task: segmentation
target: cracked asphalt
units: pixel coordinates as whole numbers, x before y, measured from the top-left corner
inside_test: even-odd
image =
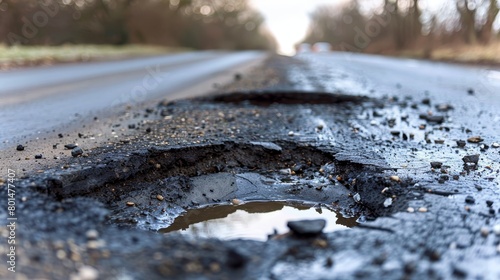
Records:
[[[499,177],[500,143],[499,84],[494,69],[489,69],[360,55],[330,54],[310,54],[292,58],[273,56],[259,66],[236,77],[233,83],[217,88],[210,96],[166,102],[130,113],[124,124],[135,126],[130,132],[102,146],[84,149],[87,155],[79,157],[64,156],[40,169],[27,170],[16,182],[18,226],[16,230],[17,273],[13,275],[4,265],[0,270],[0,278],[39,279],[408,279],[500,279],[500,220]],[[177,234],[161,234],[156,231],[167,226],[187,209],[230,203],[234,198],[244,201],[297,201],[329,207],[340,212],[345,218],[358,217],[358,225],[350,230],[323,233],[313,237],[301,238],[291,234],[275,236],[266,241],[197,239]],[[5,241],[0,247],[4,261],[9,250]],[[6,177],[0,199],[7,202]],[[5,221],[7,214],[5,207],[0,209],[0,217]],[[6,239],[10,232],[4,226],[0,232]]]

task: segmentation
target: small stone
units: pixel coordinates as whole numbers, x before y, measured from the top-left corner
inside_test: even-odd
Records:
[[[356,202],[360,202],[361,201],[361,197],[359,193],[356,193],[353,197],[354,201]]]
[[[288,134],[288,136],[294,136],[294,132],[293,131],[289,131]]]
[[[487,200],[486,203],[488,207],[491,207],[493,205],[493,201],[489,200]]]
[[[466,140],[470,143],[479,143],[485,140],[483,139],[479,136],[474,136],[469,138]]]
[[[287,225],[293,233],[299,236],[309,237],[312,236],[316,236],[322,233],[322,232],[326,225],[326,220],[322,219],[317,219],[315,220],[309,220],[291,221],[287,223]]]
[[[94,280],[99,278],[99,274],[98,270],[90,266],[84,265],[78,270],[78,279],[83,280]]]
[[[290,175],[292,174],[292,170],[289,168],[285,168],[287,169],[283,169],[279,170],[280,173],[286,175]]]
[[[500,236],[500,224],[497,224],[493,226],[493,233],[498,236]]]
[[[463,163],[474,163],[476,165],[478,164],[479,158],[479,154],[475,154],[477,155],[471,155],[465,156],[461,159],[465,162]]]
[[[304,165],[303,165],[299,163],[299,164],[294,165],[292,169],[292,171],[296,173],[297,174],[303,173],[304,167]]]
[[[475,203],[475,199],[471,196],[470,195],[465,198],[465,202],[468,204],[473,204]]]
[[[428,122],[433,123],[440,124],[444,122],[445,118],[444,116],[436,115],[431,115],[433,116],[428,116],[425,118]]]
[[[22,151],[26,148],[22,145],[18,145],[16,148],[17,151]]]
[[[435,161],[437,162],[432,162],[430,163],[432,168],[433,168],[437,169],[442,167],[443,163],[441,162],[439,162]]]
[[[399,177],[400,176],[392,175],[394,176],[390,176],[390,180],[397,182],[400,182],[401,181]]]
[[[83,149],[79,148],[81,147],[77,147],[71,150],[71,154],[73,157],[77,157],[82,155],[83,153]]]
[[[407,210],[408,213],[414,213],[415,211],[416,210],[412,207],[408,207]]]
[[[470,95],[474,95],[474,89],[470,88],[467,90],[468,95],[469,94]]]
[[[456,142],[458,147],[463,148],[466,146],[466,141],[462,140],[457,140]]]
[[[126,205],[130,207],[134,206],[136,204],[133,202],[129,201],[125,203],[127,204]]]
[[[97,230],[93,229],[86,231],[86,235],[87,239],[94,240],[96,240],[99,236],[99,234]]]
[[[446,104],[440,104],[435,106],[437,110],[437,111],[444,112],[451,110],[455,109],[454,108],[452,105]]]
[[[483,227],[480,229],[481,235],[481,236],[486,237],[489,235],[489,229],[485,227]]]
[[[421,207],[417,210],[422,213],[428,212],[428,209],[425,207]]]
[[[165,198],[161,195],[159,193],[156,197],[159,201],[163,201],[164,199]]]
[[[71,150],[77,147],[79,145],[73,144],[75,143],[72,143],[64,145],[65,148]]]
[[[134,124],[129,124],[128,127],[130,129],[135,129],[136,127],[136,125]]]
[[[233,199],[232,200],[232,204],[235,205],[239,205],[243,204],[243,201],[239,199],[235,199],[237,198]]]
[[[37,159],[42,159],[43,157],[43,155],[42,154],[38,154],[34,156],[36,160]]]
[[[385,199],[385,200],[383,204],[385,208],[386,208],[392,205],[392,198],[389,198]]]
[[[500,146],[500,144],[495,142],[494,144],[493,142],[491,146],[494,148],[499,148]]]
[[[323,124],[319,124],[315,127],[319,130],[323,130],[324,126]]]
[[[441,139],[438,139],[434,140],[435,144],[444,144],[445,141]]]

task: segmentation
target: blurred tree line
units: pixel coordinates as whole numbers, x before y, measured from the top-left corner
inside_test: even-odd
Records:
[[[429,0],[425,3],[421,0],[380,0],[378,4],[374,6],[372,0],[352,0],[340,6],[320,6],[311,15],[311,24],[304,42],[308,43],[321,42],[330,42],[334,50],[340,50],[358,52],[385,53],[410,49],[421,49],[429,56],[432,49],[442,45],[465,44],[489,44],[500,36],[494,29],[494,24],[499,12],[499,3],[495,0],[443,0],[439,9],[430,9]],[[433,5],[437,6],[438,0]],[[421,8],[426,5],[426,9]]]
[[[50,45],[73,44],[111,44],[115,45],[132,44],[147,44],[200,49],[276,49],[276,43],[273,37],[262,25],[264,20],[260,14],[249,7],[247,0],[38,0],[0,0],[0,42],[9,45]]]

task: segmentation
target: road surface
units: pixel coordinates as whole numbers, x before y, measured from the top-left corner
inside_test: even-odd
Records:
[[[83,138],[73,132],[63,137],[31,144],[23,151],[12,150],[10,159],[2,156],[4,186],[7,174],[16,176],[16,231],[0,226],[1,236],[21,236],[16,241],[16,261],[22,278],[68,279],[68,275],[83,278],[90,273],[101,279],[387,279],[500,279],[500,152],[499,73],[494,69],[373,56],[334,54],[306,54],[291,58],[274,56],[236,81],[217,90],[231,94],[158,104],[150,108],[148,116],[113,121],[106,129],[117,133],[103,145],[94,146],[84,140],[93,132],[85,131]],[[256,200],[312,204],[320,216],[322,207],[330,207],[346,219],[356,219],[357,225],[351,229],[321,233],[316,223],[302,223],[301,229],[270,237],[267,241],[205,239],[173,233],[161,234],[178,218],[194,216],[197,221],[209,219],[201,207],[239,205]],[[77,142],[86,154],[75,158],[62,146]],[[145,108],[137,107],[129,111],[129,115],[144,116]],[[0,207],[0,221],[12,216],[6,207]],[[0,269],[0,279],[14,277],[5,269]],[[0,201],[9,201],[9,193],[0,191]],[[35,154],[42,154],[42,159],[32,159]]]
[[[263,57],[265,54],[261,52],[247,52],[235,53],[209,51],[169,55],[121,61],[88,63],[24,69],[0,73],[0,148],[15,139],[21,139],[35,135],[39,132],[51,131],[80,117],[94,114],[100,117],[106,111],[108,112],[123,104],[132,105],[162,98],[167,98],[176,92],[214,76],[221,72]]]

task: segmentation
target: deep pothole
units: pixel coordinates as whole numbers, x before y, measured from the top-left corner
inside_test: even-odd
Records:
[[[235,199],[247,202],[255,201],[308,202],[323,206],[330,210],[335,210],[339,218],[350,218],[362,215],[376,216],[387,195],[394,195],[389,191],[381,192],[391,184],[380,177],[375,176],[380,170],[344,160],[339,162],[334,152],[307,145],[291,142],[253,142],[249,143],[225,142],[220,144],[180,147],[155,147],[145,151],[137,151],[131,155],[113,158],[95,167],[52,179],[49,183],[49,193],[60,199],[85,196],[96,199],[109,209],[108,223],[113,225],[142,228],[148,230],[161,230],[175,223],[177,218],[203,207],[224,207]],[[276,222],[286,222],[286,218]]]

